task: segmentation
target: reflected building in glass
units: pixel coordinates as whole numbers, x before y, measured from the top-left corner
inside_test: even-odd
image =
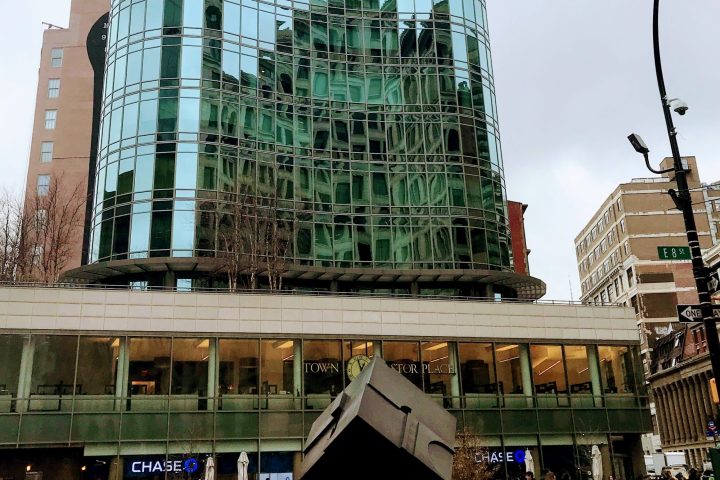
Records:
[[[331,290],[431,293],[538,298],[546,289],[540,280],[513,272],[504,181],[484,0],[360,0],[267,3],[255,0],[114,0],[111,7],[90,238],[89,264],[74,275],[112,283],[139,281],[168,286],[222,286],[228,276],[210,276],[230,251],[253,256],[252,246],[232,244],[225,233],[248,217],[270,219],[282,244],[272,252],[283,259],[285,285]]]

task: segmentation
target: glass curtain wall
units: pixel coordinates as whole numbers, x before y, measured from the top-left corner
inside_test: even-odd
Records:
[[[421,2],[387,0],[367,2],[261,2],[246,0],[112,0],[93,212],[90,262],[129,258],[215,256],[230,249],[226,234],[250,215],[262,228],[272,224],[282,232],[279,254],[298,264],[328,267],[511,269],[505,188],[484,0]]]

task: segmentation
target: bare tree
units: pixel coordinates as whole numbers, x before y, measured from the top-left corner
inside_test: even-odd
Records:
[[[493,478],[497,467],[482,459],[487,458],[488,449],[482,445],[481,439],[466,428],[456,436],[456,449],[453,460],[453,465],[452,480],[487,480]]]
[[[0,196],[0,281],[41,281],[47,283],[57,282],[61,274],[67,266],[78,242],[82,241],[82,232],[85,203],[85,191],[82,183],[67,188],[61,176],[53,179],[47,187],[27,195],[23,202],[17,197],[7,193]]]
[[[25,264],[23,257],[26,252],[26,249],[23,244],[26,239],[25,231],[26,223],[24,208],[22,202],[14,195],[8,192],[3,192],[0,196],[0,281],[16,281],[21,275],[22,265]]]
[[[215,217],[218,257],[222,259],[222,268],[227,274],[229,290],[237,291],[238,283],[243,278],[248,289],[258,289],[259,277],[266,277],[269,290],[274,291],[282,289],[282,278],[288,267],[287,258],[295,230],[294,221],[286,219],[278,207],[277,197],[275,193],[268,197],[263,197],[253,192],[248,191],[234,195],[233,201],[219,203]]]
[[[60,276],[71,259],[71,255],[77,248],[77,243],[82,241],[83,226],[86,197],[86,192],[83,184],[67,185],[62,176],[53,177],[45,192],[37,192],[26,198],[25,215],[32,220],[28,227],[28,232],[32,249],[33,269],[40,280],[46,283],[54,283],[58,281]]]

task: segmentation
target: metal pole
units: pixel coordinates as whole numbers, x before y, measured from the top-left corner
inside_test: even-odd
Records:
[[[693,272],[699,299],[713,375],[716,381],[720,381],[720,341],[718,337],[716,323],[713,317],[712,305],[707,283],[707,270],[703,261],[693,211],[691,195],[689,191],[685,171],[682,164],[676,137],[676,132],[673,122],[664,82],[660,54],[658,27],[659,19],[659,0],[654,0],[653,33],[654,57],[658,86],[674,163],[674,168],[678,190],[677,195],[672,195],[677,207],[682,211],[689,246],[691,251]]]

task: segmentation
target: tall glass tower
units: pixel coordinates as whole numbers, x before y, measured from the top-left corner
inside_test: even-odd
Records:
[[[488,294],[487,284],[510,294],[543,282],[512,274],[505,191],[484,0],[112,0],[89,260],[98,266],[151,263],[168,266],[193,263],[195,273],[223,254],[217,228],[228,204],[247,201],[248,193],[292,226],[292,240],[284,253],[289,263],[288,276],[320,288],[395,288],[404,281],[410,288]]]

